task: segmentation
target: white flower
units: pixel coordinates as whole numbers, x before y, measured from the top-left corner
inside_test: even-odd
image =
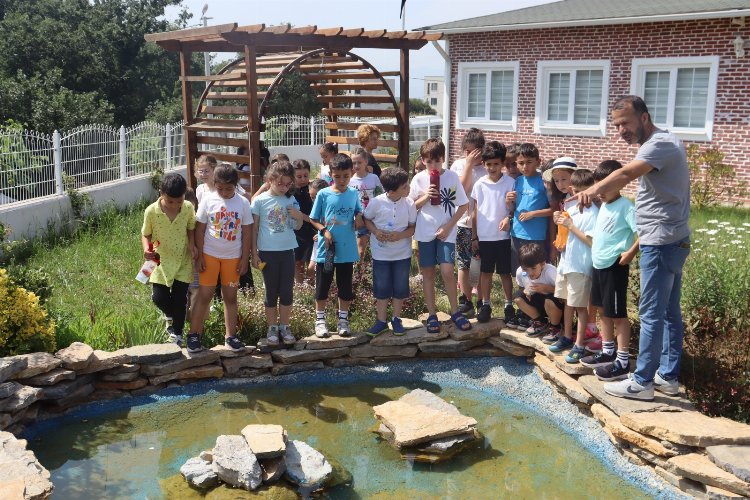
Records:
[[[712,224],[717,224],[719,221],[715,219],[711,219],[713,220],[708,220],[707,223]]]
[[[730,245],[726,244],[722,244],[721,247],[724,248],[728,247]]]
[[[742,242],[742,240],[741,240],[735,239],[737,240],[732,240],[731,243],[734,244],[741,244]]]
[[[694,231],[698,232],[706,232],[709,230],[706,228],[699,228]]]
[[[731,223],[727,221],[721,221],[723,222],[719,222],[718,225],[725,226],[731,225]]]
[[[709,241],[715,241],[716,239],[715,237],[711,237],[710,239],[709,237]]]
[[[743,227],[744,226],[750,227],[750,223],[742,223]]]
[[[710,230],[708,230],[707,233],[709,235],[714,235],[718,233],[718,230],[714,229]]]
[[[736,259],[732,258],[730,258],[729,257],[728,262],[736,262]]]
[[[713,258],[716,256],[713,254],[708,254],[709,257]]]

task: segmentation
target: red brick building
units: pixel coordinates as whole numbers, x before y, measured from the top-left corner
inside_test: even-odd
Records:
[[[750,181],[750,0],[660,0],[623,2],[615,0],[567,0],[544,5],[422,28],[444,32],[449,60],[446,66],[446,91],[449,95],[449,146],[451,161],[460,155],[461,140],[468,127],[482,128],[487,138],[509,144],[515,142],[534,142],[545,159],[570,154],[583,166],[593,168],[603,159],[613,158],[624,162],[633,158],[636,147],[624,144],[610,124],[609,111],[616,98],[627,93],[644,97],[656,125],[674,132],[687,143],[719,148],[726,156],[725,161],[733,165],[740,179]]]

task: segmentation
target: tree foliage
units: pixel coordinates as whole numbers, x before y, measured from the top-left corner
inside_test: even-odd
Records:
[[[414,98],[409,99],[410,114],[415,115],[435,115],[436,111],[430,106],[427,100],[420,99]]]
[[[0,5],[0,84],[0,121],[13,118],[28,127],[47,132],[92,122],[129,125],[144,120],[151,111],[174,115],[180,100],[178,56],[144,40],[144,34],[185,27],[190,15],[184,11],[177,20],[169,22],[163,18],[166,7],[180,4],[180,0],[1,0]],[[200,55],[196,53],[193,65],[196,72],[201,72]]]
[[[309,117],[320,114],[322,107],[310,85],[299,72],[292,72],[287,75],[274,92],[270,100],[266,114],[267,117],[290,114]]]

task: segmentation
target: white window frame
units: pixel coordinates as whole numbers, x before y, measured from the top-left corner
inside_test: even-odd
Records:
[[[667,110],[667,123],[655,123],[658,127],[668,129],[682,140],[697,141],[711,141],[713,129],[720,58],[719,56],[699,57],[647,58],[632,60],[630,93],[642,97],[644,92],[646,71],[670,71],[670,79]],[[709,77],[706,110],[706,119],[703,127],[691,128],[673,126],[677,70],[685,68],[705,68],[709,68]]]
[[[538,134],[549,135],[582,136],[593,137],[605,137],[607,124],[607,107],[609,92],[610,60],[560,60],[556,61],[537,61],[536,111],[534,122],[534,132]],[[599,124],[587,125],[572,123],[575,109],[575,92],[576,74],[577,70],[602,70],[602,92],[600,117]],[[546,120],[549,97],[549,90],[548,85],[550,73],[560,73],[570,73],[569,112],[570,119],[566,122]]]
[[[507,62],[483,62],[459,63],[458,67],[456,129],[468,129],[474,127],[490,131],[500,131],[513,132],[517,131],[518,111],[519,75],[520,65],[519,61],[511,61]],[[487,73],[487,87],[485,99],[485,116],[489,117],[489,111],[490,103],[489,99],[491,86],[490,81],[490,72],[495,71],[507,71],[511,69],[514,73],[512,115],[511,120],[499,120],[481,119],[473,117],[467,117],[468,107],[468,86],[469,74],[480,73]]]

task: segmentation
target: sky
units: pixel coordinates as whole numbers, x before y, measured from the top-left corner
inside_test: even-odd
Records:
[[[385,29],[389,31],[401,31],[402,21],[399,17],[401,0],[183,0],[183,4],[194,16],[189,22],[192,26],[201,24],[201,11],[204,5],[208,4],[207,16],[209,25],[237,22],[240,25],[258,24],[263,23],[267,26],[288,23],[298,26],[316,25],[320,28],[341,26],[345,28]],[[407,0],[405,25],[407,32],[424,26],[474,17],[548,3],[555,0]],[[444,74],[444,61],[434,47],[429,43],[418,51],[411,51],[410,62],[410,97],[424,98],[424,85],[423,80],[425,76],[440,76]],[[399,69],[399,56],[397,50],[361,49],[353,51],[370,62],[380,71],[395,71]],[[167,19],[175,19],[180,8],[172,8],[166,11]],[[227,56],[218,54],[222,58]]]

